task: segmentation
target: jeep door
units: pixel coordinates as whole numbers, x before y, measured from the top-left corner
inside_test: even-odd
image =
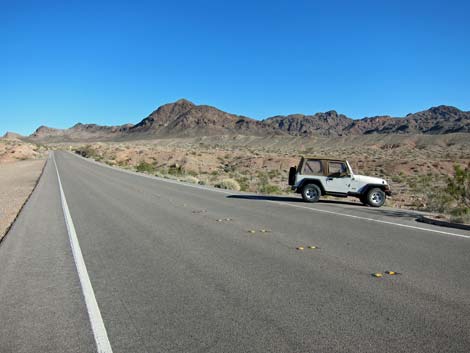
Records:
[[[325,184],[325,188],[327,192],[331,193],[335,193],[346,194],[350,191],[351,183],[351,176],[348,168],[345,162],[337,161],[328,161],[328,173]]]

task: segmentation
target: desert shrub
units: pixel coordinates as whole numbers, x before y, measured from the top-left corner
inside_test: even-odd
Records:
[[[216,170],[215,170],[210,173],[210,181],[213,182],[217,182],[217,181],[219,178],[220,173]]]
[[[269,182],[269,178],[267,174],[261,171],[258,171],[257,174],[258,180],[259,178],[259,183],[260,185],[267,184]]]
[[[271,170],[267,172],[268,178],[272,179],[281,175],[282,174],[278,171],[280,170]]]
[[[457,164],[454,168],[455,173],[453,177],[449,178],[446,190],[449,195],[462,207],[465,208],[470,209],[470,163],[465,169],[458,165]]]
[[[452,220],[458,222],[470,222],[470,165],[465,168],[457,165],[453,168],[455,172],[453,176],[446,179],[440,179],[435,175],[427,175],[416,177],[413,181],[409,182],[413,193],[421,199],[417,206],[422,209],[433,212],[444,213],[450,215]]]
[[[418,209],[422,209],[431,212],[448,213],[450,203],[451,199],[445,190],[443,183],[430,176],[424,175],[416,176],[409,178],[408,183],[412,194],[416,197],[415,205]]]
[[[155,172],[155,166],[152,164],[148,163],[144,161],[141,161],[136,167],[137,172],[153,173]]]
[[[197,184],[199,183],[199,179],[195,178],[197,177],[191,176],[187,176],[183,178],[180,180],[186,182],[190,183]]]
[[[182,166],[174,165],[173,165],[168,168],[168,174],[175,176],[181,176],[185,174],[183,169]]]
[[[293,194],[295,193],[290,186],[286,186],[282,189],[282,193],[287,194]]]
[[[240,184],[240,190],[243,191],[247,191],[249,188],[249,181],[247,177],[241,177],[235,180]]]
[[[98,151],[90,145],[85,145],[87,146],[79,147],[76,150],[75,148],[75,153],[87,158],[100,159],[101,157],[98,153]]]
[[[118,161],[117,164],[120,167],[127,167],[129,164],[129,160],[120,160],[122,161]]]
[[[278,194],[282,193],[282,190],[276,185],[265,183],[266,184],[262,184],[259,190],[261,193],[266,194]]]
[[[454,168],[455,173],[453,177],[448,178],[448,184],[447,182],[446,192],[456,206],[451,210],[451,215],[457,220],[464,222],[470,221],[470,163],[465,169],[458,165],[457,164]]]
[[[240,189],[240,185],[236,180],[232,179],[223,179],[223,180],[219,182],[214,186],[222,189],[226,189],[239,191]]]
[[[460,208],[451,211],[451,216],[450,218],[452,222],[470,224],[470,208]]]
[[[441,188],[437,187],[437,188],[426,191],[424,195],[424,203],[421,208],[433,212],[445,213],[449,213],[449,207],[451,200],[448,194]]]
[[[169,174],[162,174],[163,176],[163,178],[173,180],[179,180],[179,178],[177,176]]]
[[[265,194],[278,194],[282,193],[282,190],[276,185],[270,184],[269,181],[269,175],[265,173],[260,172],[258,175],[259,180],[258,189],[259,192]]]
[[[230,173],[235,171],[235,166],[230,164],[225,164],[223,168],[224,172],[226,173]]]

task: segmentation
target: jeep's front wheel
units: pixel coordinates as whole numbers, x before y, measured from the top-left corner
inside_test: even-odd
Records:
[[[366,198],[367,204],[368,204],[373,207],[380,207],[385,203],[386,197],[384,191],[378,188],[373,188],[368,191]]]
[[[302,189],[302,197],[304,201],[311,202],[317,202],[319,199],[321,195],[321,191],[319,187],[317,185],[313,184],[306,184]]]

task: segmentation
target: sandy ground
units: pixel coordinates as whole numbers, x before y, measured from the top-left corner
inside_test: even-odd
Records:
[[[24,203],[32,191],[41,173],[45,160],[34,160],[20,161],[0,164],[0,240],[4,235],[8,228],[15,218]]]

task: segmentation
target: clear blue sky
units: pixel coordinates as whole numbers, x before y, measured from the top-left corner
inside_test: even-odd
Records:
[[[160,105],[184,97],[196,103],[213,105],[227,111],[260,119],[277,114],[312,113],[334,109],[354,118],[384,114],[400,116],[441,104],[453,105],[470,111],[470,1],[330,0],[284,1],[195,1],[22,1],[0,0],[0,135],[9,130],[29,135],[39,125],[66,128],[78,122],[105,124],[136,123]]]

